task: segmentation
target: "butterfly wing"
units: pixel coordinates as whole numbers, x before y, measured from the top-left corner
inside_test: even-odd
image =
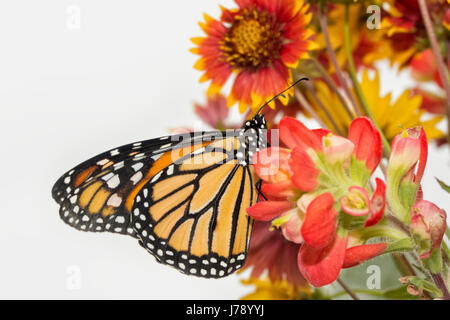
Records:
[[[187,145],[192,145],[205,137],[217,135],[217,132],[204,132],[196,135],[192,133],[164,137],[148,140],[126,145],[103,153],[82,163],[62,176],[54,185],[52,191],[52,196],[60,206],[60,216],[64,222],[77,229],[83,231],[101,232],[106,231],[115,233],[128,234],[136,237],[134,230],[130,226],[130,202],[134,200],[129,194],[132,194],[141,181],[145,179],[154,166],[156,160],[169,151],[182,149]]]
[[[256,202],[255,179],[253,168],[246,163],[238,160],[243,150],[237,137],[223,139],[217,139],[212,143],[205,145],[182,157],[178,158],[144,183],[137,194],[132,210],[132,226],[140,240],[141,245],[156,257],[158,261],[172,266],[185,273],[210,278],[223,277],[241,268],[244,264],[247,254],[252,222],[245,210]]]

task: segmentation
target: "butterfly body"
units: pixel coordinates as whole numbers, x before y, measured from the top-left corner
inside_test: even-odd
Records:
[[[257,181],[251,162],[254,153],[266,146],[266,123],[263,115],[258,114],[238,130],[199,132],[163,137],[130,144],[105,152],[79,165],[62,176],[55,184],[52,191],[53,197],[60,206],[60,216],[64,222],[79,230],[97,232],[110,232],[130,235],[138,239],[140,244],[160,262],[174,267],[183,273],[210,278],[223,277],[241,268],[244,264],[247,254],[252,222],[245,210],[256,202],[257,195],[255,185]]]

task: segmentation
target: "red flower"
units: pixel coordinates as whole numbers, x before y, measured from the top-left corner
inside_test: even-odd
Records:
[[[381,160],[382,156],[381,137],[372,121],[366,117],[360,117],[351,122],[349,130],[348,139],[354,143],[355,148],[353,153],[356,159],[365,163],[367,169],[372,173],[376,168]]]
[[[311,284],[316,287],[327,285],[335,281],[338,277],[344,261],[347,242],[347,238],[336,236],[328,246],[318,249],[303,245],[300,249],[298,256],[298,263],[300,271]]]
[[[199,24],[207,36],[203,38],[193,38],[192,41],[198,46],[191,51],[202,56],[195,65],[196,69],[205,71],[200,81],[212,80],[208,91],[210,95],[218,92],[234,72],[236,76],[228,101],[229,107],[239,101],[239,109],[243,113],[249,105],[254,109],[280,92],[293,80],[289,68],[295,68],[299,59],[307,56],[307,51],[313,48],[314,43],[310,39],[313,33],[306,28],[311,19],[311,14],[307,13],[309,6],[302,1],[290,0],[235,0],[239,8],[230,10],[222,7],[222,15],[220,20],[216,20],[204,14],[205,22]],[[293,91],[292,89],[286,96],[280,99],[285,105]]]
[[[357,265],[381,254],[385,251],[387,247],[387,243],[378,243],[374,244],[368,244],[351,247],[346,250],[343,264],[342,268],[349,268]]]

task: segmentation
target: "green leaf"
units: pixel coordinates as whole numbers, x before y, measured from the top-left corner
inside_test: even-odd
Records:
[[[450,193],[450,186],[449,186],[446,184],[441,180],[435,177],[435,178],[440,185],[442,189],[446,191],[448,193]]]

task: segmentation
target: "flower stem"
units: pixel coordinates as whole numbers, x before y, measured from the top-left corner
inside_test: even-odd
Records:
[[[358,296],[343,282],[339,277],[337,280],[337,281],[341,286],[350,296],[354,300],[360,300]]]
[[[442,276],[441,274],[432,274],[432,277],[437,287],[441,290],[443,294],[443,298],[447,300],[448,299],[450,299],[450,294],[445,283],[445,281]]]
[[[436,36],[434,32],[432,23],[425,0],[418,0],[419,5],[423,21],[431,47],[434,57],[436,61],[437,68],[446,94],[447,100],[446,98],[447,123],[448,127],[447,138],[450,144],[450,85],[448,76],[448,72],[441,54],[438,42]]]
[[[444,239],[442,242],[442,250],[444,254],[443,257],[447,264],[448,264],[450,257],[450,250]]]
[[[312,85],[307,88],[310,90],[311,94],[316,102],[325,114],[328,119],[331,123],[336,133],[342,136],[344,136],[344,133],[342,132],[337,124],[332,117],[327,109],[317,95],[317,93],[315,87]]]
[[[414,269],[409,262],[404,254],[400,253],[393,253],[392,256],[397,267],[404,277],[405,276],[416,276],[416,273]]]
[[[353,289],[352,291],[355,293],[370,295],[380,297],[384,297],[384,292],[377,291],[373,290],[365,289]],[[346,291],[340,291],[328,297],[331,299],[332,299],[348,294]]]
[[[347,82],[344,78],[343,72],[339,66],[336,55],[332,47],[328,31],[327,12],[321,12],[326,10],[326,6],[324,6],[318,10],[318,14],[320,26],[324,37],[328,54],[332,64],[334,68],[340,84],[341,84],[348,99],[350,100],[357,115],[357,116],[361,116],[361,114],[355,99],[349,87]]]
[[[316,113],[312,106],[309,103],[306,98],[300,90],[296,88],[295,91],[295,96],[307,112],[318,122],[321,127],[326,129],[330,129],[321,119]]]
[[[358,80],[351,50],[350,41],[349,18],[349,6],[350,5],[346,4],[345,15],[345,27],[344,25],[345,42],[349,71],[353,81],[354,86],[362,107],[367,116],[369,116],[372,120],[380,134],[383,146],[385,156],[389,157],[391,149],[389,143],[371,111]]]
[[[312,61],[316,68],[323,77],[327,83],[333,90],[336,94],[339,100],[343,106],[345,110],[351,121],[354,119],[354,115],[349,106],[347,102],[341,92],[337,87],[333,80],[332,79],[321,64],[320,63],[315,57],[310,56],[311,61]]]

